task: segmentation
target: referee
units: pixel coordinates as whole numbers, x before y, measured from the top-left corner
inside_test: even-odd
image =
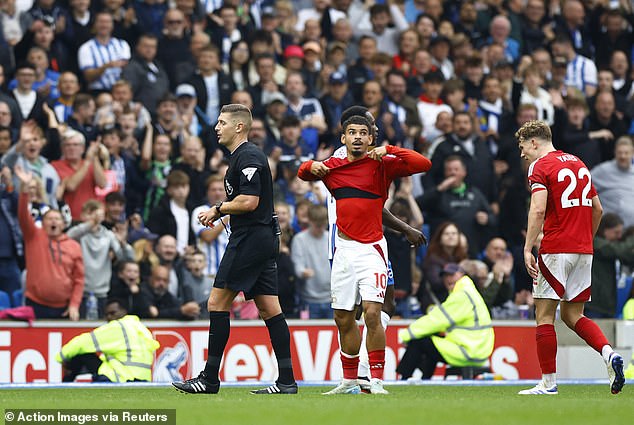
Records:
[[[224,180],[227,199],[218,203],[206,212],[201,212],[198,217],[201,224],[208,226],[224,215],[230,215],[231,233],[225,253],[221,261],[208,302],[208,309],[210,313],[210,325],[208,345],[208,357],[204,370],[196,378],[172,383],[181,392],[218,394],[220,384],[218,375],[222,357],[230,332],[229,310],[235,297],[242,290],[248,298],[253,298],[267,327],[278,364],[279,376],[275,384],[263,389],[251,391],[255,394],[296,394],[298,390],[293,374],[290,350],[290,333],[277,296],[277,271],[276,258],[279,244],[278,235],[279,225],[274,217],[272,179],[267,159],[261,150],[247,140],[252,121],[251,111],[242,104],[230,104],[222,107],[215,129],[220,143],[231,152],[229,167]]]

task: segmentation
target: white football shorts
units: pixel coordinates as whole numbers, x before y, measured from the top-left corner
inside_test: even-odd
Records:
[[[332,264],[331,281],[332,309],[352,311],[362,300],[374,302],[383,303],[388,279],[387,272],[387,244],[385,238],[373,243],[366,244],[341,238],[337,234],[336,247]]]
[[[534,298],[541,298],[561,300],[576,302],[586,302],[591,300],[591,271],[593,258],[593,254],[583,254],[561,253],[559,254],[540,254],[538,257],[538,264],[539,274],[533,286],[533,294]]]

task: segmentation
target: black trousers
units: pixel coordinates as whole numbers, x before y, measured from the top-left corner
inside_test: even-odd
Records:
[[[418,368],[422,371],[422,379],[429,379],[432,377],[438,362],[446,362],[433,343],[431,337],[424,337],[426,338],[412,340],[408,343],[407,348],[396,370],[401,375],[401,379],[405,380],[412,376],[415,369]]]
[[[87,353],[85,354],[78,355],[64,363],[65,373],[63,377],[63,382],[73,382],[78,375],[85,373],[89,373],[93,375],[93,380],[98,380],[98,370],[102,363],[101,359],[94,353]]]

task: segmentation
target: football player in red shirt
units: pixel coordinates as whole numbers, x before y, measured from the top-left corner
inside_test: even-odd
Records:
[[[371,375],[371,393],[386,394],[382,382],[385,353],[385,334],[381,325],[380,316],[387,280],[387,245],[383,236],[382,210],[393,179],[429,170],[431,163],[427,158],[413,151],[392,146],[383,146],[368,152],[368,147],[373,141],[370,122],[363,116],[352,116],[344,123],[342,141],[346,146],[348,155],[344,158],[332,157],[322,162],[308,161],[301,165],[297,175],[304,180],[322,180],[337,201],[337,249],[333,259],[331,284],[336,323],[340,333],[342,362],[344,379],[340,385],[326,394],[348,393],[360,393],[357,377],[361,339],[355,319],[355,307],[359,300],[363,301],[364,319],[368,329],[367,346]]]
[[[554,326],[555,314],[559,304],[563,322],[603,356],[607,367],[612,394],[619,394],[625,382],[622,357],[613,350],[600,328],[591,320],[583,315],[585,302],[590,300],[590,287],[593,252],[593,239],[602,217],[602,206],[592,182],[589,170],[581,160],[575,156],[555,149],[552,143],[552,135],[549,127],[544,121],[528,121],[516,133],[522,158],[531,162],[528,171],[528,181],[532,191],[524,253],[525,265],[530,276],[534,279],[533,294],[535,302],[537,354],[542,372],[542,381],[533,388],[520,391],[519,394],[557,394],[556,375],[556,361],[557,341]],[[543,226],[543,236],[536,260],[532,252]]]

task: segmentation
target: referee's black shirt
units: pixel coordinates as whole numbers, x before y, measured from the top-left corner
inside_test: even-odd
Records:
[[[259,203],[256,209],[251,212],[231,216],[231,229],[235,230],[255,225],[271,225],[273,210],[273,192],[272,177],[267,158],[259,148],[250,142],[244,142],[230,156],[229,166],[224,179],[225,189],[228,201],[232,201],[237,195],[254,195],[259,197]]]

